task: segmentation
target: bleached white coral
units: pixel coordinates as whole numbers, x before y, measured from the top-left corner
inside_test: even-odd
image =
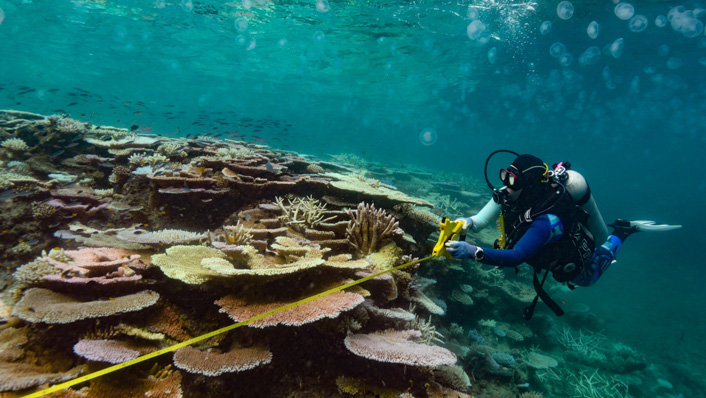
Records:
[[[3,141],[0,145],[1,146],[6,149],[13,152],[20,152],[25,151],[29,149],[29,147],[22,139],[18,138],[10,138]]]
[[[146,154],[144,153],[134,153],[129,157],[128,161],[131,166],[141,166],[145,164],[145,160]]]
[[[247,158],[252,157],[257,153],[249,148],[235,148],[229,147],[227,148],[219,148],[217,151],[218,157],[221,159],[243,159]]]

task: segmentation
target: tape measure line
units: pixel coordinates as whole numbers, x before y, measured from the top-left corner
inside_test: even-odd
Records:
[[[120,363],[75,379],[44,389],[22,397],[23,398],[31,398],[42,397],[49,394],[99,377],[113,372],[148,360],[207,339],[269,316],[289,309],[361,283],[390,272],[401,269],[429,259],[433,256],[429,256],[424,258],[413,261],[395,267],[328,290],[287,305],[275,309],[248,319],[222,328],[165,348],[147,354],[126,362]]]

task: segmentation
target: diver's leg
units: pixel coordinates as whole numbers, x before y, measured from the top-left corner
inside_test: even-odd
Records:
[[[618,251],[622,245],[622,241],[615,235],[610,235],[604,244],[597,248],[594,252],[591,261],[577,277],[571,282],[577,285],[586,287],[594,284],[607,270],[615,260]]]

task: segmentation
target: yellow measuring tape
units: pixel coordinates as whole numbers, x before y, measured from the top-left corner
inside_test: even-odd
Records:
[[[395,267],[325,291],[256,316],[251,318],[185,341],[157,351],[152,352],[129,361],[118,364],[60,384],[35,392],[21,398],[28,398],[40,397],[102,376],[173,351],[229,331],[247,324],[311,301],[316,299],[353,286],[390,272],[404,268],[429,259],[434,256],[429,256],[424,258],[400,265]]]

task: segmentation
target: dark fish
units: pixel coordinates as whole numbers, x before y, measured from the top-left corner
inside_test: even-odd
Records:
[[[74,106],[78,104],[78,102],[72,102],[68,104],[66,105],[68,106]]]
[[[99,166],[106,167],[115,167],[115,164],[108,162],[104,162],[106,163],[100,163]]]
[[[57,110],[52,110],[53,113],[66,113],[65,110],[61,109],[55,109]]]
[[[73,141],[77,141],[82,138],[80,135],[77,135],[73,137],[72,140]]]
[[[75,142],[72,143],[67,145],[66,144],[65,148],[71,148],[79,145],[79,143]]]
[[[51,93],[59,91],[59,89],[53,88],[55,89],[50,89],[46,91],[49,92],[53,92]]]
[[[134,131],[138,129],[140,127],[137,125],[133,125],[131,126],[130,127],[130,131]]]
[[[38,242],[39,244],[39,240],[35,239],[28,241],[27,244],[32,245],[36,245]]]
[[[23,91],[18,93],[18,95],[22,95],[36,91],[37,90],[33,88],[25,91]]]
[[[64,153],[66,151],[62,149],[63,150],[59,150],[49,156],[50,158],[54,158]]]
[[[70,182],[61,186],[63,187],[61,188],[65,188],[73,186],[79,183],[77,182],[73,181],[75,182]]]

